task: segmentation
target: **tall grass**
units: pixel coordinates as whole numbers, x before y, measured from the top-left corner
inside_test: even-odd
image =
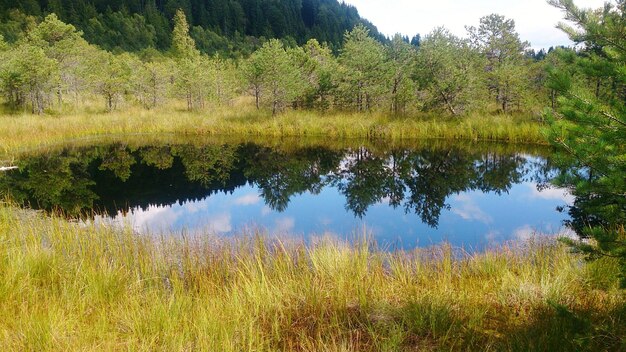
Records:
[[[17,148],[42,146],[70,139],[112,134],[161,133],[172,133],[184,135],[216,136],[231,135],[263,137],[292,137],[361,138],[396,140],[410,138],[437,138],[516,142],[521,143],[545,143],[540,124],[526,116],[479,115],[460,118],[450,118],[434,116],[406,117],[393,117],[383,114],[364,114],[342,113],[323,114],[310,111],[290,111],[277,117],[243,106],[218,108],[202,112],[191,112],[167,108],[148,110],[130,107],[110,114],[95,110],[66,111],[61,114],[40,116],[25,114],[0,116],[0,153],[14,153]]]
[[[487,350],[496,351],[624,350],[626,310],[624,293],[616,288],[617,263],[607,258],[589,265],[553,240],[540,240],[502,246],[480,254],[462,254],[447,245],[408,252],[382,252],[363,237],[351,244],[324,237],[307,245],[294,240],[277,240],[268,235],[251,234],[234,241],[212,237],[151,236],[135,234],[129,229],[70,222],[61,218],[17,209],[10,204],[1,204],[0,213],[0,350],[68,350],[267,351],[284,350],[307,351]]]

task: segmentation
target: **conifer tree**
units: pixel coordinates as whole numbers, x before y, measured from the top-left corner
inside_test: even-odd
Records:
[[[559,25],[575,42],[584,44],[585,48],[579,55],[567,57],[583,80],[573,80],[570,73],[557,70],[551,71],[551,87],[559,92],[557,109],[547,115],[551,117],[550,140],[560,149],[560,160],[565,167],[555,183],[570,188],[577,199],[569,211],[572,218],[570,224],[583,241],[568,241],[575,249],[587,254],[590,259],[606,256],[620,259],[623,284],[626,288],[626,69],[626,0],[619,0],[599,10],[584,10],[577,7],[572,0],[550,0],[551,4],[565,11],[565,19],[574,23],[575,28],[564,24]],[[611,89],[598,93],[595,82],[610,77]],[[590,71],[592,64],[596,69]],[[592,82],[591,86],[584,82]]]

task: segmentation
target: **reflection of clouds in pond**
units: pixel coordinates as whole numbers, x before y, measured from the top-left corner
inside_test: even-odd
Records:
[[[539,233],[537,230],[529,225],[524,225],[524,226],[517,228],[513,233],[513,237],[518,240],[524,241],[528,240],[532,238]]]
[[[280,233],[287,233],[292,231],[295,227],[295,219],[291,217],[284,217],[275,220],[275,226],[274,231]]]
[[[266,216],[272,213],[272,211],[270,207],[268,206],[264,206],[261,210],[261,214],[262,216]]]
[[[485,239],[489,242],[494,242],[498,240],[502,237],[502,235],[501,231],[497,230],[492,230],[485,234]]]
[[[207,210],[209,206],[208,202],[204,201],[189,201],[182,204],[182,207],[186,212],[191,213],[195,213],[202,212]]]
[[[128,221],[129,218],[134,230],[138,231],[147,230],[167,230],[171,229],[173,224],[183,215],[183,211],[177,211],[167,205],[166,207],[160,206],[150,206],[146,209],[136,208],[131,211],[131,213],[125,216],[120,212],[116,218],[120,221]]]
[[[231,215],[228,213],[222,213],[206,217],[204,221],[207,225],[208,229],[216,233],[221,234],[227,233],[232,231]]]
[[[234,199],[233,203],[236,205],[244,206],[248,206],[258,204],[261,200],[260,196],[257,194],[248,194]]]
[[[566,189],[554,187],[551,187],[541,190],[538,189],[538,183],[528,183],[527,185],[530,189],[529,197],[533,199],[557,200],[561,200],[568,205],[572,205],[574,203],[575,197],[569,193]]]
[[[527,224],[514,230],[513,234],[513,238],[518,240],[525,241],[538,236],[546,236],[567,237],[572,239],[577,238],[577,236],[574,231],[566,227],[562,227],[556,228],[549,224],[548,224],[542,229]]]
[[[333,221],[330,217],[324,216],[319,218],[319,223],[323,226],[328,226],[332,224],[333,222]]]
[[[459,203],[454,205],[451,211],[465,220],[475,220],[483,223],[488,224],[493,222],[493,218],[483,211],[468,194],[461,194],[454,197],[453,200]]]
[[[181,230],[184,227],[186,231],[197,232],[210,232],[218,234],[225,234],[233,230],[231,213],[227,210],[214,214],[207,214],[211,205],[209,199],[201,201],[191,201],[170,206],[160,206],[152,205],[144,209],[138,207],[133,209],[126,214],[120,212],[109,222],[120,225],[129,224],[136,232],[142,232],[146,231],[155,233]]]

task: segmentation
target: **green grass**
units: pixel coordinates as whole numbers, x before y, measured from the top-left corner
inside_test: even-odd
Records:
[[[536,240],[521,244],[506,245],[478,254],[462,254],[446,245],[407,252],[383,252],[361,236],[352,245],[325,237],[306,245],[294,239],[277,240],[262,234],[248,234],[235,241],[208,236],[196,237],[134,235],[131,230],[79,223],[20,209],[2,202],[0,210],[0,350],[55,350],[271,351],[280,350],[311,351],[382,351],[451,350],[522,351],[623,350],[626,336],[626,309],[624,293],[617,288],[618,263],[608,258],[587,265],[554,240]]]
[[[394,140],[434,138],[475,140],[546,144],[545,139],[541,132],[541,124],[528,116],[479,115],[456,118],[433,116],[405,117],[391,117],[385,114],[365,114],[341,113],[323,114],[311,111],[290,111],[276,117],[243,105],[235,107],[215,109],[201,112],[190,112],[169,108],[146,110],[132,107],[111,113],[88,109],[41,116],[22,114],[0,116],[0,153],[12,154],[21,148],[38,147],[72,139],[115,134],[137,134],[172,133],[182,135],[263,137],[268,138],[287,137],[359,138]]]

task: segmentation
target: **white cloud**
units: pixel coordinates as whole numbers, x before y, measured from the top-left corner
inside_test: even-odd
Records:
[[[320,224],[324,226],[328,226],[332,224],[333,222],[334,221],[330,218],[325,216],[324,217],[320,217],[319,220]]]
[[[188,214],[189,213],[195,213],[207,210],[208,208],[208,200],[205,200],[201,201],[190,201],[183,204],[182,206]]]
[[[159,206],[150,206],[145,210],[140,208],[136,208],[132,210],[129,216],[124,216],[120,213],[115,219],[119,221],[130,221],[133,227],[136,231],[149,230],[169,230],[174,223],[178,220],[181,215],[181,212],[177,211],[172,207],[166,206],[165,207]]]
[[[275,227],[274,231],[277,233],[287,233],[292,232],[295,227],[295,219],[291,217],[283,217],[285,218],[280,218],[275,221]]]
[[[270,214],[272,211],[270,207],[266,206],[264,206],[261,210],[261,214],[262,216],[266,216]]]
[[[492,230],[485,234],[485,239],[490,242],[493,242],[500,238],[502,234],[500,231],[496,230]]]
[[[208,224],[208,228],[212,231],[218,234],[228,233],[228,232],[232,231],[231,216],[229,213],[220,213],[222,214],[213,215],[206,218],[206,223]]]
[[[515,230],[514,230],[513,234],[514,238],[519,239],[517,240],[525,241],[530,239],[534,237],[538,232],[537,230],[533,228],[529,225],[525,225]]]
[[[259,203],[261,199],[260,199],[259,195],[255,194],[249,194],[237,198],[233,201],[235,205],[246,206],[254,205]]]
[[[458,204],[453,205],[451,212],[457,215],[466,220],[473,220],[488,224],[493,222],[493,218],[482,210],[474,201],[469,195],[463,194],[455,196],[454,201],[458,202]]]
[[[531,189],[530,198],[537,198],[549,200],[560,200],[568,205],[572,205],[574,203],[575,197],[572,195],[565,189],[553,187],[547,188],[540,191],[537,187],[537,183],[531,183],[527,185]]]

